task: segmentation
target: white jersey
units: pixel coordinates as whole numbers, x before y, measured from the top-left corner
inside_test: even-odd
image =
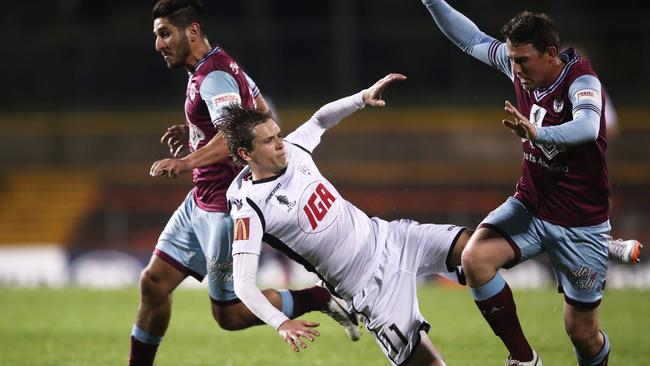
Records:
[[[388,223],[380,218],[371,218],[341,196],[331,183],[321,174],[314,162],[310,152],[320,141],[320,137],[325,129],[312,119],[285,138],[285,147],[289,165],[278,175],[270,178],[252,181],[250,170],[247,166],[235,179],[228,190],[227,196],[235,226],[235,235],[233,245],[233,255],[243,253],[260,254],[262,240],[305,266],[307,270],[315,273],[329,285],[339,296],[350,298],[370,277],[377,267],[386,242]],[[363,106],[360,95],[354,95],[349,102],[356,102],[356,108]]]

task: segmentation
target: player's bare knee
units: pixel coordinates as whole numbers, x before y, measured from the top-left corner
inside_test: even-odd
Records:
[[[140,278],[140,285],[141,295],[146,298],[154,300],[163,298],[169,295],[165,290],[164,282],[162,277],[154,271],[147,267],[142,272]]]
[[[463,251],[461,255],[461,264],[464,270],[469,273],[473,273],[477,272],[482,271],[485,266],[485,262],[482,260],[480,251],[476,250],[476,245],[469,244]]]

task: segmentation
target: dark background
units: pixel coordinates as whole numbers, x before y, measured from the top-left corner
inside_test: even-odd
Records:
[[[490,105],[512,94],[508,80],[479,62],[465,55],[448,41],[436,27],[426,9],[419,1],[353,0],[300,1],[295,0],[239,0],[235,1],[204,1],[208,13],[207,32],[212,42],[222,45],[248,72],[266,93],[279,103],[303,104],[360,89],[388,72],[402,72],[411,78],[399,96],[413,104]],[[101,108],[158,106],[181,101],[185,76],[181,71],[167,72],[162,59],[154,50],[150,1],[125,1],[41,0],[20,2],[3,1],[0,6],[0,41],[2,45],[0,103],[3,109]],[[586,51],[602,81],[619,105],[646,105],[650,73],[646,66],[650,53],[650,29],[647,6],[642,1],[463,1],[451,1],[453,6],[476,22],[483,31],[498,38],[500,26],[521,10],[544,11],[555,20],[564,46],[578,45]]]

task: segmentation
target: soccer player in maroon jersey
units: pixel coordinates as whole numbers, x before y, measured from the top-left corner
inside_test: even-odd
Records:
[[[201,281],[207,274],[213,317],[224,330],[236,330],[263,323],[236,297],[233,289],[231,248],[233,227],[225,197],[228,186],[240,170],[231,161],[220,129],[222,109],[232,103],[267,112],[268,106],[254,82],[222,48],[210,44],[202,28],[203,7],[199,0],[159,0],[152,11],[156,51],[161,53],[169,69],[185,68],[188,73],[185,107],[186,124],[170,127],[160,141],[169,145],[172,158],[156,161],[149,172],[153,177],[163,176],[172,177],[192,171],[194,187],[173,215],[161,234],[149,264],[142,274],[140,282],[141,296],[135,323],[132,331],[130,365],[137,366],[152,365],[158,347],[166,331],[171,316],[171,295],[175,288],[189,275]],[[334,298],[325,287],[316,286],[298,291],[265,289],[264,296],[287,317],[294,318],[306,312],[317,310],[325,312],[342,325],[352,340],[358,339],[360,333],[356,318],[342,306],[342,300]],[[183,148],[188,148],[190,154],[181,158]]]
[[[501,30],[506,42],[500,42],[480,31],[474,23],[441,0],[422,0],[443,33],[462,50],[505,74],[514,84],[517,106],[505,102],[505,110],[512,118],[502,122],[523,141],[522,176],[517,184],[515,194],[486,217],[470,240],[462,256],[462,264],[475,302],[496,335],[500,337],[510,353],[505,365],[542,365],[540,357],[530,346],[520,326],[511,290],[497,270],[514,266],[543,252],[548,253],[560,290],[564,295],[564,322],[579,365],[607,365],[610,348],[608,337],[600,328],[598,311],[604,289],[607,267],[608,253],[619,253],[624,261],[638,254],[641,245],[635,241],[611,241],[608,215],[610,190],[606,161],[605,103],[600,81],[587,60],[571,48],[560,52],[559,38],[552,21],[544,14],[522,12],[510,20]]]

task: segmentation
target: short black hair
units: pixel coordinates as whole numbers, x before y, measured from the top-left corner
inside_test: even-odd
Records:
[[[232,104],[223,108],[219,127],[219,131],[224,133],[229,151],[230,155],[234,162],[239,165],[245,165],[246,161],[241,158],[237,152],[238,148],[243,148],[248,151],[252,151],[252,141],[254,138],[253,130],[256,126],[274,118],[271,111],[262,112],[256,109],[249,109],[237,104]]]
[[[501,28],[501,34],[514,45],[518,46],[530,43],[538,52],[544,52],[549,46],[554,46],[558,49],[560,45],[559,36],[555,28],[554,22],[545,14],[541,13],[534,13],[525,11],[518,14]]]
[[[204,16],[204,8],[201,0],[158,0],[152,10],[152,17],[154,20],[158,18],[167,18],[174,27],[183,29],[195,22],[201,24]]]

